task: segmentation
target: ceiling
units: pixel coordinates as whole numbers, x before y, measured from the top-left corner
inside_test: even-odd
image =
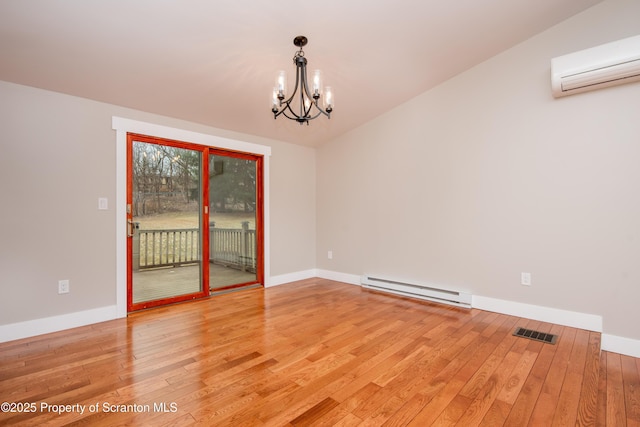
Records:
[[[56,91],[239,132],[315,147],[368,121],[465,70],[601,1],[597,0],[326,0],[317,2],[294,0],[263,1],[253,0],[1,0],[0,5],[0,80]],[[322,116],[305,126],[281,117],[274,121],[269,104],[277,70],[286,69],[291,86],[295,69],[292,59],[296,49],[291,40],[297,35],[306,35],[310,41],[304,50],[309,69],[321,68],[326,85],[334,87],[336,105],[329,121]]]

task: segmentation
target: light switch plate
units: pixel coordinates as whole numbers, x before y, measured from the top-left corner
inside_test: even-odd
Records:
[[[102,197],[98,199],[98,209],[101,210],[108,210],[108,199],[103,197]]]

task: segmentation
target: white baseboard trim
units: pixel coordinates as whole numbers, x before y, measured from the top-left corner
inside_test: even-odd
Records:
[[[344,273],[341,273],[327,270],[317,269],[311,269],[307,270],[280,275],[271,277],[265,285],[265,288],[276,286],[300,280],[310,279],[315,277],[355,285],[360,285],[361,276]]]
[[[311,269],[307,270],[280,275],[271,277],[265,284],[265,288],[276,286],[300,280],[310,279],[315,277],[355,285],[360,285],[361,276],[344,273],[341,273],[327,270],[317,269]]]
[[[265,284],[265,288],[276,286],[300,280],[303,280],[315,277],[317,277],[317,269],[310,269],[304,271],[294,272],[276,276],[271,276]]]
[[[617,353],[638,358],[640,358],[640,340],[636,340],[623,337],[606,334],[602,334],[601,339],[601,349],[605,351]]]
[[[349,284],[361,286],[361,276],[357,275],[350,274],[337,272],[327,270],[317,269],[317,277],[330,280],[337,281]]]
[[[110,320],[117,319],[117,308],[115,305],[61,315],[10,324],[4,325],[0,325],[0,342],[5,342],[64,330]]]
[[[473,295],[472,300],[472,307],[483,310],[541,321],[582,329],[598,332],[602,332],[602,318],[601,316],[552,308],[486,297]]]
[[[563,310],[473,295],[472,300],[472,307],[478,309],[558,324],[602,333],[602,320],[601,316]],[[6,342],[69,329],[115,319],[122,316],[117,316],[117,306],[115,305],[72,313],[10,324],[6,325],[0,325],[0,342]],[[357,275],[317,269],[311,269],[303,271],[296,272],[270,277],[264,287],[269,287],[316,277],[359,286],[361,277]],[[601,343],[602,350],[640,358],[640,340],[632,339],[603,333]]]

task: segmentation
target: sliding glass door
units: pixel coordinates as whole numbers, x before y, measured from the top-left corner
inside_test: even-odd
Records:
[[[127,189],[128,257],[128,312],[206,296],[213,292],[263,283],[262,174],[262,157],[216,149],[200,145],[130,134],[127,139],[128,159]]]
[[[260,282],[258,265],[260,265],[258,244],[261,239],[260,227],[261,207],[259,200],[258,184],[261,158],[222,151],[212,151],[209,156],[209,192],[210,214],[209,225],[210,287],[212,291],[237,287]]]
[[[207,292],[203,285],[204,270],[202,245],[204,223],[202,178],[203,174],[202,160],[203,149],[186,144],[140,136],[130,135],[129,140],[130,170],[127,207],[130,263],[129,274],[128,299],[129,311],[205,296]]]

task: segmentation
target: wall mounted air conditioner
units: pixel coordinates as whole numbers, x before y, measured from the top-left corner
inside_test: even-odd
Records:
[[[551,59],[551,70],[552,90],[554,97],[559,97],[621,84],[640,81],[640,35],[624,39]]]

